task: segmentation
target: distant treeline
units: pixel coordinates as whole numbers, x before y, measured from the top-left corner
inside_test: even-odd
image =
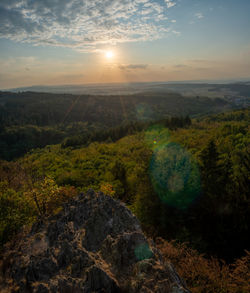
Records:
[[[157,121],[141,122],[130,122],[123,125],[105,130],[91,132],[87,132],[82,135],[78,135],[66,138],[61,145],[64,148],[71,147],[86,146],[92,142],[114,142],[128,135],[131,135],[146,129],[152,125],[156,124],[160,124],[170,129],[174,129],[189,126],[192,124],[190,117],[186,116],[187,117],[174,117],[163,119]]]
[[[2,127],[17,125],[55,126],[65,123],[81,122],[98,123],[107,127],[114,127],[125,121],[135,121],[156,120],[168,116],[190,116],[215,112],[219,112],[227,108],[232,108],[231,104],[221,98],[213,99],[202,97],[189,97],[187,98],[175,93],[166,93],[162,94],[158,93],[145,94],[100,96],[60,94],[38,93],[30,92],[16,93],[0,92],[0,123]]]
[[[186,98],[174,93],[169,93],[161,94],[157,93],[116,96],[99,96],[81,95],[38,93],[29,92],[19,93],[0,92],[0,158],[7,160],[11,160],[21,156],[35,148],[41,148],[47,145],[62,143],[62,147],[86,145],[94,141],[115,141],[126,135],[135,133],[144,129],[149,126],[152,121],[160,121],[168,127],[182,127],[188,123],[184,118],[177,118],[203,114],[210,112],[217,112],[232,106],[224,100],[194,97],[195,98]]]

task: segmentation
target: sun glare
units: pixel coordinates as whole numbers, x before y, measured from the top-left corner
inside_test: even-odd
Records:
[[[113,51],[106,51],[105,55],[107,59],[111,59],[115,56],[114,55]]]

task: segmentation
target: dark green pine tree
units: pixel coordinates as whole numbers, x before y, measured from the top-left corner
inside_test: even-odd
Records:
[[[218,244],[216,243],[218,239],[217,227],[218,225],[218,206],[220,202],[220,197],[222,193],[221,180],[221,169],[219,163],[219,154],[216,146],[214,141],[210,140],[206,147],[202,151],[200,155],[201,165],[201,171],[202,193],[193,210],[193,224],[191,220],[190,230],[200,238],[198,245],[201,251],[209,251],[210,253],[214,253]]]
[[[192,122],[189,116],[187,115],[184,119],[184,123],[186,126],[190,126],[192,123]]]
[[[221,167],[219,163],[219,154],[217,150],[217,148],[213,140],[210,140],[208,144],[203,150],[200,155],[201,161],[202,181],[203,189],[204,193],[211,195],[214,194],[218,194],[221,190],[221,186],[222,172]]]

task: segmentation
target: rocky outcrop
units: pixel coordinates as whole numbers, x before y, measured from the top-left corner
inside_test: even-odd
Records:
[[[57,292],[65,293],[110,292],[142,292],[146,293],[183,292],[189,292],[186,288],[170,263],[163,263],[160,253],[151,242],[146,239],[135,216],[121,203],[101,193],[97,194],[90,190],[87,194],[81,194],[77,198],[66,204],[61,212],[41,222],[36,223],[32,226],[31,231],[21,238],[19,243],[10,243],[6,246],[1,263],[0,292],[34,292],[38,293]]]

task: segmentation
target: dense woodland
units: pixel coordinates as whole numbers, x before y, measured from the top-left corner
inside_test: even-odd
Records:
[[[33,148],[41,148],[47,145],[61,143],[64,139],[68,139],[66,146],[70,144],[75,144],[77,140],[81,144],[95,141],[97,136],[101,137],[103,132],[121,126],[127,128],[131,122],[138,122],[153,121],[174,116],[194,116],[209,113],[216,113],[236,106],[223,99],[211,99],[204,97],[185,98],[179,94],[173,93],[162,94],[158,93],[129,95],[98,96],[82,95],[35,93],[31,92],[19,93],[0,92],[0,159],[9,160],[20,157]]]
[[[249,255],[244,251],[249,250],[250,208],[249,196],[250,160],[250,137],[249,133],[250,113],[249,109],[237,110],[190,119],[188,115],[198,114],[199,110],[188,110],[187,104],[192,102],[185,100],[184,110],[177,118],[178,107],[171,113],[169,108],[158,105],[158,110],[150,103],[140,111],[142,119],[135,119],[136,114],[129,111],[129,102],[125,112],[117,106],[118,111],[116,123],[112,122],[114,113],[110,113],[110,119],[102,115],[108,106],[104,100],[90,103],[89,107],[99,107],[96,113],[89,112],[92,116],[90,125],[85,119],[72,118],[71,111],[65,119],[69,119],[67,126],[58,123],[67,109],[64,102],[61,103],[63,110],[50,116],[55,121],[48,126],[48,109],[56,111],[38,95],[37,103],[43,103],[45,116],[29,118],[27,113],[37,113],[28,107],[17,104],[14,112],[15,95],[12,106],[2,105],[2,114],[8,106],[10,110],[6,116],[2,115],[3,127],[1,134],[1,155],[5,160],[0,161],[0,240],[2,245],[16,234],[23,225],[29,226],[36,220],[57,212],[62,208],[62,203],[79,193],[90,189],[99,190],[124,202],[134,212],[141,222],[144,230],[151,238],[162,237],[161,247],[165,240],[175,240],[171,247],[166,243],[162,249],[166,251],[166,256],[175,256],[178,261],[181,254],[189,255],[190,263],[198,260],[208,268],[202,276],[194,272],[189,284],[196,292],[201,285],[200,281],[195,282],[195,278],[206,278],[212,289],[205,292],[220,292],[220,285],[211,272],[214,265],[223,274],[220,261],[214,262],[207,260],[211,257],[222,259],[228,263],[236,261],[234,268],[241,270],[244,262],[245,269],[242,280],[248,278]],[[32,142],[35,137],[42,148],[33,150],[16,160],[12,159],[35,147]],[[30,137],[30,147],[22,147],[22,128],[26,135],[24,140]],[[11,150],[21,148],[22,152],[7,157],[6,144]],[[224,105],[222,100],[210,102],[210,108],[217,111],[219,105]],[[130,121],[124,119],[123,113],[133,113]],[[68,105],[74,100],[74,96],[66,96],[64,101],[72,99]],[[246,281],[242,282],[239,288],[247,288]],[[204,100],[202,106],[204,110],[209,102]],[[231,270],[225,262],[223,269]],[[250,288],[238,291],[227,292],[246,292]],[[153,106],[155,111],[145,111]],[[198,252],[204,254],[206,258],[199,256]],[[154,112],[162,115],[151,116]],[[76,106],[74,117],[78,115]],[[119,103],[115,97],[112,101]],[[179,243],[189,243],[185,246]],[[34,109],[39,105],[33,104]],[[50,145],[52,140],[56,144]],[[42,114],[42,104],[40,108]]]

